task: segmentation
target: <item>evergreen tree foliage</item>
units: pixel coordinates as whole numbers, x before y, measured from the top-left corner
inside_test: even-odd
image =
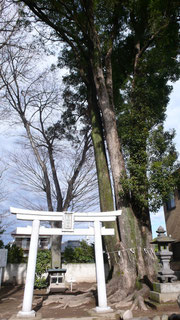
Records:
[[[42,275],[43,273],[47,272],[48,268],[50,268],[51,264],[51,251],[47,249],[43,249],[45,250],[38,250],[37,256],[36,267],[36,274],[38,277]]]
[[[167,131],[164,132],[163,126],[160,125],[151,131],[150,130],[147,140],[146,150],[144,152],[144,157],[146,160],[144,162],[146,166],[145,169],[140,163],[138,156],[141,157],[142,162],[142,149],[139,149],[139,153],[135,159],[135,156],[127,158],[127,168],[129,175],[121,178],[123,186],[124,192],[128,193],[130,189],[135,196],[134,203],[138,208],[148,208],[152,212],[157,212],[165,201],[168,199],[170,194],[174,191],[177,186],[177,180],[174,176],[174,173],[179,167],[177,160],[178,155],[174,145],[173,140],[175,132],[174,131],[171,133]],[[149,190],[147,194],[145,194],[145,189]],[[143,178],[146,174],[146,180]]]
[[[67,263],[87,263],[94,262],[94,247],[92,244],[90,245],[84,240],[83,239],[80,243],[80,246],[75,248],[70,247],[66,247],[64,251],[64,262]]]
[[[25,261],[24,255],[23,253],[23,249],[17,246],[16,245],[16,244],[9,244],[4,247],[7,249],[8,249],[8,254],[7,263],[17,264],[22,263],[26,262]]]
[[[129,34],[124,41],[114,52],[114,75],[116,107],[117,109],[119,134],[121,138],[127,162],[126,165],[128,170],[127,181],[124,177],[121,182],[126,185],[125,192],[129,191],[134,210],[138,212],[151,210],[157,211],[169,193],[173,191],[175,184],[170,177],[176,168],[177,153],[172,141],[174,135],[163,131],[163,123],[165,119],[165,114],[172,86],[169,85],[169,81],[176,81],[179,77],[179,63],[177,59],[179,45],[178,36],[178,24],[176,21],[176,13],[175,6],[170,7],[168,2],[156,2],[150,1],[146,3],[141,1],[135,2],[129,2],[131,10],[128,17]],[[157,131],[161,137],[162,148],[165,154],[172,151],[168,161],[159,164],[163,173],[162,176],[167,176],[165,180],[160,179],[155,190],[153,188],[157,173],[152,166],[152,158],[155,163],[159,162],[157,149],[159,142]],[[123,56],[124,48],[128,52],[125,60]],[[120,72],[122,69],[122,60],[124,65],[123,68],[124,72]],[[167,14],[166,20],[163,15],[163,12]],[[156,137],[158,140],[156,145],[155,141]],[[154,142],[152,146],[152,135]],[[126,187],[129,183],[129,189]]]

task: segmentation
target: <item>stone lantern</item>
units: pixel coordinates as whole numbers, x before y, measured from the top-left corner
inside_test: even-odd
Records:
[[[158,275],[157,277],[160,282],[173,282],[177,280],[177,278],[175,275],[173,270],[171,270],[170,265],[169,263],[173,253],[170,251],[169,250],[169,244],[173,243],[175,240],[165,235],[165,230],[160,226],[157,231],[156,231],[158,235],[156,239],[150,243],[155,244],[159,245],[158,246],[158,251],[156,254],[156,255],[160,261],[161,267],[159,271],[158,270]]]

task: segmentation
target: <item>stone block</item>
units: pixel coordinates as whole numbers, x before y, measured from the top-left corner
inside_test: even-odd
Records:
[[[155,316],[154,315],[153,320],[161,320],[160,316]]]
[[[127,310],[123,313],[122,318],[124,320],[128,320],[133,318],[133,315],[131,310]]]
[[[174,293],[179,292],[180,294],[180,281],[177,281],[173,283],[155,283],[154,281],[153,286],[153,291],[161,293]]]
[[[179,294],[179,292],[161,293],[153,291],[150,291],[150,299],[159,303],[173,302],[177,301],[177,298]]]
[[[7,261],[7,256],[8,250],[6,249],[0,249],[0,268],[5,267],[6,267]]]
[[[140,316],[142,317],[133,317],[133,320],[150,320],[150,318],[148,317],[144,317]]]

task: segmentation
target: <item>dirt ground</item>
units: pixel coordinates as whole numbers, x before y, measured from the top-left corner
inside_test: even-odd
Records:
[[[37,313],[38,316],[39,312],[42,316],[42,318],[60,318],[81,317],[85,317],[89,316],[87,310],[90,310],[96,306],[95,300],[88,304],[81,307],[73,308],[68,307],[64,309],[58,307],[58,304],[53,303],[46,306],[42,306],[42,302],[47,299],[48,295],[45,290],[35,290],[33,300],[33,308]],[[23,286],[17,286],[7,285],[1,287],[0,292],[0,319],[4,320],[9,319],[12,315],[16,315],[22,308],[24,288]],[[92,286],[92,284],[86,283],[80,284],[73,284],[73,291],[67,290],[64,294],[72,294],[72,300],[74,295],[82,293],[86,290]]]
[[[64,309],[59,307],[58,304],[53,303],[44,307],[41,302],[49,297],[48,296],[45,290],[35,290],[34,292],[33,309],[37,312],[37,316],[40,312],[42,318],[68,318],[75,317],[80,318],[89,316],[88,310],[90,310],[96,306],[96,297],[91,303],[81,306],[82,307],[70,308],[68,307]],[[7,285],[1,287],[0,292],[0,319],[4,320],[8,320],[12,315],[16,315],[22,308],[23,295],[24,287],[18,286]],[[156,315],[168,314],[169,315],[173,313],[180,313],[180,308],[179,310],[177,303],[172,305],[165,305],[159,310],[149,308],[148,311],[133,311],[133,317],[147,317],[151,318]],[[93,285],[91,284],[83,283],[81,284],[74,284],[73,292],[67,291],[63,294],[72,294],[72,300],[73,296],[81,293],[85,291]]]

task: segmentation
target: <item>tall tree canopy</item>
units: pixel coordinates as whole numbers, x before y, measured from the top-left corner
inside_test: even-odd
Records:
[[[58,1],[54,0],[44,1],[36,1],[24,0],[19,2],[27,5],[36,17],[51,29],[51,39],[66,43],[65,53],[69,55],[68,67],[79,75],[79,81],[83,83],[86,89],[86,97],[88,104],[89,118],[94,129],[100,128],[99,133],[102,143],[105,162],[107,163],[104,142],[106,142],[113,182],[116,208],[122,208],[122,214],[119,220],[120,239],[116,238],[116,247],[122,252],[119,264],[121,270],[119,280],[115,280],[113,290],[117,289],[120,283],[125,289],[120,295],[133,289],[137,277],[141,278],[145,275],[152,276],[153,272],[153,262],[150,256],[146,254],[151,236],[151,231],[149,211],[149,201],[152,195],[153,185],[150,181],[154,183],[154,192],[159,192],[159,185],[149,178],[159,165],[159,173],[164,172],[163,178],[168,171],[166,167],[167,148],[157,154],[151,147],[159,142],[154,140],[160,135],[165,147],[169,148],[167,134],[163,133],[162,123],[165,117],[165,111],[170,90],[167,84],[168,80],[177,80],[179,73],[177,58],[178,50],[178,5],[176,1],[164,0],[111,1],[77,0]],[[133,263],[129,260],[128,250],[131,246],[135,248]],[[171,169],[176,158],[176,154],[172,145],[170,163]],[[97,164],[100,154],[94,140],[94,145]],[[162,192],[161,196],[165,194],[169,189]],[[100,171],[97,176],[100,178]]]

